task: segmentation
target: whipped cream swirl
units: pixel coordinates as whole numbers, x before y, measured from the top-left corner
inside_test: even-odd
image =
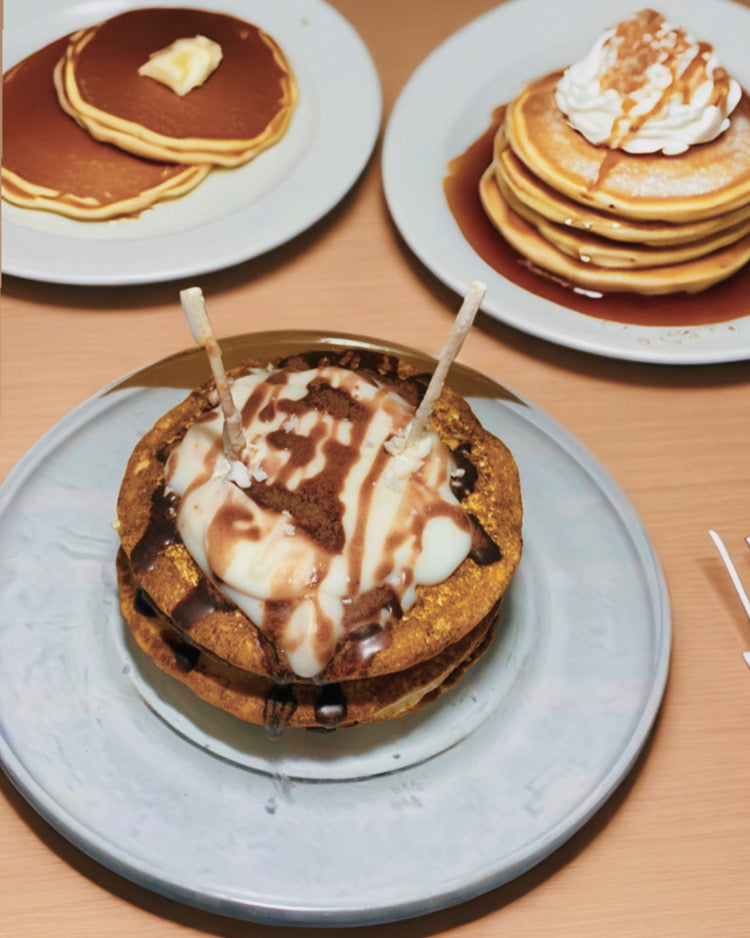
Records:
[[[585,58],[565,71],[556,88],[556,102],[569,124],[594,145],[601,145],[635,154],[661,152],[668,156],[683,153],[691,146],[713,140],[728,128],[730,115],[739,102],[742,92],[739,85],[718,62],[713,48],[709,43],[697,40],[683,29],[671,26],[660,13],[648,9],[604,32]]]

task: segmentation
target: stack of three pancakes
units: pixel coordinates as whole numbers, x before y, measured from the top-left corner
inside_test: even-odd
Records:
[[[680,155],[633,154],[592,144],[571,127],[555,101],[555,90],[563,72],[557,71],[530,83],[506,108],[504,120],[495,136],[492,161],[481,179],[479,193],[485,212],[504,238],[536,268],[577,288],[598,293],[623,292],[654,294],[701,291],[733,274],[750,259],[750,99],[744,93],[727,130],[716,139],[693,147]]]

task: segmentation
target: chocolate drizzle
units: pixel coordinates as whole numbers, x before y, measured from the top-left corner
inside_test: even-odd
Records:
[[[315,703],[315,718],[320,725],[327,728],[335,728],[345,719],[347,712],[346,699],[341,684],[333,683],[322,686]]]
[[[490,537],[485,530],[478,518],[473,514],[467,514],[472,526],[472,544],[468,557],[480,566],[486,566],[498,562],[502,557],[502,553],[499,547]]]
[[[279,737],[289,726],[298,704],[294,685],[277,683],[272,685],[265,698],[263,718],[267,733],[274,739]],[[339,682],[322,686],[317,696],[314,707],[315,717],[319,727],[312,727],[321,730],[332,730],[337,728],[347,716],[346,698]]]
[[[264,705],[263,718],[266,729],[269,736],[276,739],[287,728],[297,708],[297,702],[293,684],[274,684],[266,696]]]
[[[195,625],[211,614],[220,611],[232,611],[237,607],[226,597],[204,576],[200,578],[196,586],[191,589],[176,605],[172,611],[171,618],[176,627],[182,631],[188,631]]]
[[[165,629],[161,632],[161,637],[164,642],[171,650],[174,656],[176,665],[181,672],[188,673],[194,669],[198,662],[201,654],[200,649],[187,640],[178,639],[171,630]]]
[[[173,650],[177,666],[182,672],[187,673],[193,670],[197,663],[200,656],[200,651],[196,646],[184,641],[176,645]]]
[[[145,590],[140,586],[136,592],[134,603],[134,607],[137,613],[146,617],[152,618],[157,616],[157,612],[152,601]]]
[[[359,625],[349,633],[347,637],[348,641],[355,643],[365,642],[378,636],[384,631],[378,622],[371,622],[363,625]]]
[[[461,501],[473,492],[477,481],[478,475],[477,469],[469,457],[471,446],[471,442],[462,442],[452,452],[452,456],[459,472],[451,476],[450,483],[451,490],[456,498]]]
[[[131,552],[130,561],[135,575],[152,569],[161,551],[173,544],[180,542],[175,520],[179,499],[175,494],[166,492],[161,484],[152,492],[150,515],[146,530]]]
[[[471,452],[471,443],[467,441],[461,443],[451,453],[459,471],[451,477],[450,483],[451,489],[456,498],[461,501],[470,495],[474,490],[478,477],[478,472],[474,464],[469,457]],[[479,520],[473,513],[466,513],[472,528],[472,541],[468,557],[481,566],[487,566],[497,562],[502,559],[502,553],[499,547],[488,534]]]

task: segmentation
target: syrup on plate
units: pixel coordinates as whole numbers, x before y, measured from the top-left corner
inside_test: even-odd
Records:
[[[724,322],[750,314],[750,264],[728,279],[700,293],[694,294],[681,293],[662,296],[616,293],[591,295],[556,280],[534,268],[506,242],[484,213],[478,194],[479,178],[492,160],[492,141],[503,118],[505,107],[501,106],[493,112],[490,126],[465,152],[451,161],[443,185],[449,207],[465,238],[480,257],[497,272],[518,286],[554,303],[593,317],[627,324],[666,327],[686,327]]]

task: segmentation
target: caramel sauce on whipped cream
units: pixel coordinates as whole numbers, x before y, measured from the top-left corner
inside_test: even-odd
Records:
[[[566,69],[557,87],[555,100],[570,124],[592,143],[636,154],[658,152],[673,156],[686,151],[690,146],[716,139],[729,125],[729,116],[738,104],[742,92],[739,85],[718,62],[712,44],[696,39],[683,29],[671,26],[659,12],[647,9],[605,31],[585,58]]]
[[[475,524],[459,503],[461,468],[433,430],[428,428],[416,446],[395,457],[383,445],[396,435],[406,434],[415,409],[395,391],[362,373],[335,366],[301,369],[257,369],[233,382],[232,395],[242,417],[246,444],[241,472],[226,459],[222,440],[223,418],[218,407],[192,425],[170,454],[165,467],[165,490],[179,499],[175,522],[182,541],[203,572],[248,616],[287,659],[293,672],[302,679],[312,679],[323,670],[342,640],[357,640],[361,654],[377,651],[390,623],[399,618],[416,600],[417,585],[444,581],[477,546]]]

